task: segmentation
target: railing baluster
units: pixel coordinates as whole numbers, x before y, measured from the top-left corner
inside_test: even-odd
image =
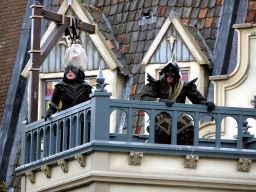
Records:
[[[30,157],[29,162],[32,162],[33,160],[33,146],[34,148],[33,140],[34,134],[33,136],[33,131],[31,131],[31,135],[30,146]]]
[[[194,127],[194,146],[198,146],[199,144],[199,112],[195,112]]]
[[[128,115],[127,130],[128,142],[132,142],[133,132],[133,128],[132,124],[133,125],[132,121],[133,117],[133,111],[132,109],[134,108],[129,107],[128,111]]]
[[[221,125],[222,117],[220,113],[217,114],[216,130],[216,134],[215,138],[216,136],[216,141],[215,146],[217,147],[221,147]]]
[[[149,143],[154,143],[155,139],[155,116],[156,116],[154,108],[153,110],[152,108],[149,116],[150,116],[149,134]]]
[[[172,126],[171,131],[171,144],[176,145],[177,145],[177,120],[178,118],[177,111],[173,111],[173,116],[172,114],[171,121],[172,125],[171,128]]]
[[[67,119],[69,118],[64,118],[63,121],[63,151],[67,150],[68,140],[68,132],[67,134],[68,130],[67,125]]]
[[[242,136],[243,132],[242,128],[243,126],[243,115],[239,115],[238,120],[238,130],[236,131],[238,131],[237,146],[238,149],[242,149],[243,147],[243,140]]]
[[[44,130],[43,135],[44,133],[43,137],[44,145],[44,151],[43,149],[44,157],[50,156],[49,155],[49,137],[47,129],[47,126],[44,125]]]
[[[50,125],[50,155],[53,155],[54,153],[54,145],[55,147],[54,142],[54,133],[53,129],[54,127],[52,123]]]
[[[36,147],[37,145],[36,154],[36,160],[39,160],[41,155],[40,156],[41,150],[41,145],[40,132],[40,128],[38,128],[37,131],[37,143]]]
[[[57,121],[57,125],[56,130],[57,133],[56,138],[56,151],[58,154],[61,150],[61,132],[60,125],[60,121]]]
[[[88,142],[88,127],[87,116],[87,112],[88,111],[84,110],[84,125],[83,129],[84,127],[83,138],[83,144]]]
[[[77,113],[77,118],[76,133],[76,140],[75,138],[76,142],[76,146],[79,146],[81,143],[81,136],[82,132],[81,127],[81,112],[79,116],[79,113]]]

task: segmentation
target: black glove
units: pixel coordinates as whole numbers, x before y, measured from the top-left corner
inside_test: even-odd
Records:
[[[210,112],[214,110],[215,108],[215,104],[213,102],[209,101],[205,101],[204,104],[205,105],[207,105],[207,111]]]
[[[165,104],[169,107],[171,107],[174,103],[174,102],[168,99],[160,99],[159,102],[165,102]]]

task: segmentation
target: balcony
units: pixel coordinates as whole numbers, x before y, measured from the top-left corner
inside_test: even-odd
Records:
[[[93,151],[128,152],[134,151],[153,154],[188,155],[192,154],[197,156],[225,158],[237,159],[242,158],[256,159],[256,140],[253,136],[243,133],[243,122],[248,118],[255,118],[255,109],[223,107],[218,107],[209,114],[204,105],[175,104],[171,107],[166,107],[164,103],[155,102],[120,100],[110,99],[111,93],[105,92],[95,92],[91,94],[91,100],[81,104],[55,114],[51,119],[47,121],[41,120],[28,124],[24,122],[23,127],[21,163],[23,164],[15,170],[17,174],[23,174],[28,171],[35,170],[45,165],[53,164],[62,159],[68,159],[78,154],[87,154]],[[154,143],[154,123],[156,115],[162,112],[168,112],[172,119],[172,133],[171,144],[158,144]],[[194,146],[177,145],[177,123],[176,119],[184,112],[192,116],[194,120]],[[125,111],[127,120],[127,134],[110,133],[110,113],[117,109]],[[199,121],[203,115],[211,115],[216,121],[216,135],[214,139],[199,138]],[[139,111],[144,111],[149,115],[150,123],[149,134],[133,134],[133,115]],[[238,123],[237,139],[221,139],[221,122],[226,116],[230,116],[236,119]]]

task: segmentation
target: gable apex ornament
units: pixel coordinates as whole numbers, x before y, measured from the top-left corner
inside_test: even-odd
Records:
[[[174,45],[176,38],[171,35],[167,40],[168,40],[170,45],[171,51],[173,50]]]

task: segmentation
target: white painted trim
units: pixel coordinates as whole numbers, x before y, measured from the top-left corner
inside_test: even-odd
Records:
[[[151,174],[129,173],[109,171],[92,171],[88,173],[69,179],[64,180],[60,182],[31,191],[31,192],[38,191],[44,192],[59,191],[69,190],[80,186],[84,186],[89,184],[93,182],[105,182],[121,184],[122,183],[124,184],[149,185],[153,187],[158,185],[159,186],[179,186],[196,188],[197,187],[207,189],[216,189],[216,191],[221,189],[232,190],[255,190],[256,186],[255,180],[245,180],[239,179],[221,178],[193,176],[193,177],[177,175],[167,175]]]
[[[176,13],[173,13],[173,18],[171,21],[169,16],[168,18],[167,18],[163,26],[160,30],[157,36],[151,45],[149,49],[142,60],[143,61],[139,64],[146,65],[147,65],[150,59],[156,50],[162,39],[170,26],[170,25],[172,22],[174,26],[178,32],[181,36],[184,42],[187,46],[193,56],[199,64],[206,64],[211,65],[210,61],[207,58],[201,50],[197,43],[191,35],[190,33],[179,17]]]

